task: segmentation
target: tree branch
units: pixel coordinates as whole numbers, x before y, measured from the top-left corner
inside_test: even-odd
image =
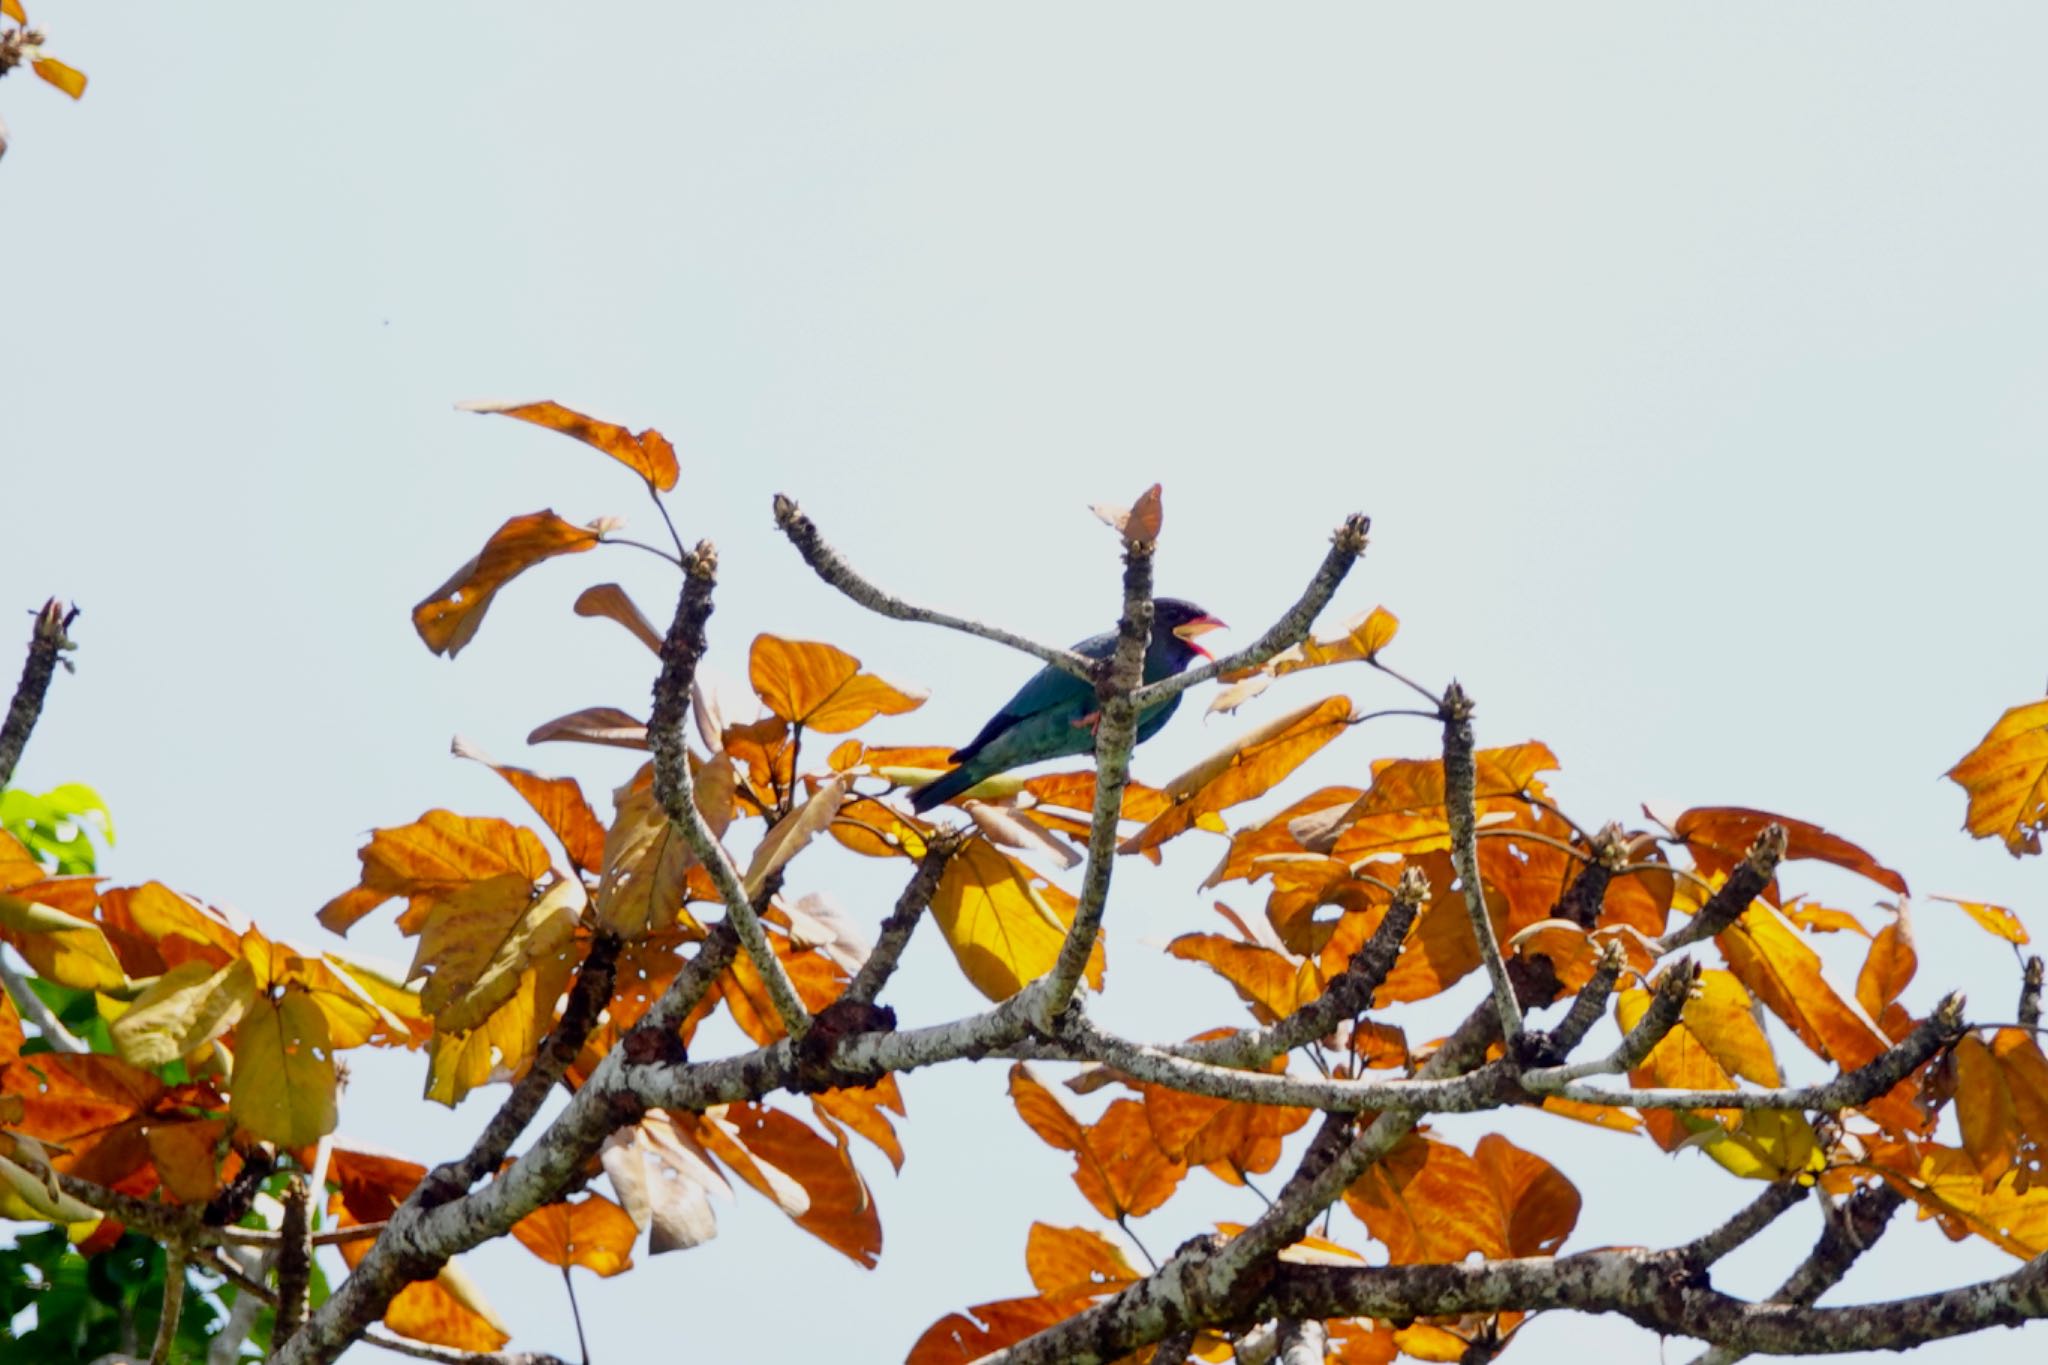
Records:
[[[819,578],[857,603],[878,614],[892,619],[935,625],[999,643],[1040,659],[1074,677],[1093,682],[1094,674],[1091,661],[1073,651],[1045,645],[996,626],[913,605],[887,593],[861,576],[836,550],[826,543],[809,517],[788,496],[776,494],[773,505],[776,524]]]
[[[1095,735],[1095,789],[1086,864],[1075,913],[1052,970],[1025,991],[1042,1026],[1048,1026],[1069,1007],[1097,943],[1117,852],[1118,831],[1132,750],[1136,741],[1139,709],[1132,697],[1142,682],[1144,659],[1153,624],[1152,573],[1154,546],[1150,541],[1126,541],[1124,558],[1123,605],[1115,648],[1107,666],[1094,680],[1099,710]]]
[[[71,1032],[34,991],[27,978],[8,962],[4,949],[0,949],[0,985],[14,1001],[23,1021],[34,1026],[53,1051],[75,1055],[90,1052],[89,1046]]]
[[[1808,1256],[1771,1298],[1772,1303],[1810,1305],[1842,1279],[1854,1262],[1884,1233],[1897,1209],[1905,1202],[1905,1196],[1891,1185],[1882,1181],[1859,1188],[1841,1207],[1825,1216],[1823,1232]],[[1733,1365],[1748,1354],[1716,1345],[1696,1359],[1691,1365]]]
[[[1203,1042],[1178,1044],[1158,1049],[1168,1055],[1228,1068],[1256,1068],[1296,1047],[1328,1035],[1341,1021],[1354,1018],[1371,1008],[1373,996],[1395,964],[1407,934],[1430,890],[1418,867],[1405,868],[1393,899],[1372,936],[1354,952],[1345,969],[1328,983],[1323,994],[1273,1025]]]
[[[304,1178],[295,1173],[288,1180],[282,1200],[284,1212],[279,1228],[280,1239],[276,1262],[278,1293],[277,1313],[272,1334],[272,1345],[288,1342],[302,1327],[308,1310],[313,1256],[309,1211],[310,1191]]]
[[[943,875],[945,867],[960,844],[956,836],[941,833],[927,842],[925,855],[918,860],[917,869],[881,927],[874,947],[840,999],[858,1006],[872,1005],[894,972]]]
[[[365,1343],[393,1353],[446,1365],[570,1365],[559,1357],[546,1352],[471,1352],[414,1341],[372,1329],[364,1332],[362,1339]]]
[[[1443,700],[1443,753],[1446,810],[1452,843],[1451,860],[1457,873],[1475,938],[1490,981],[1494,1000],[1510,1055],[1515,1053],[1523,1028],[1522,1014],[1487,911],[1477,854],[1476,772],[1471,700],[1455,679],[1447,688]]]
[[[1771,1183],[1755,1199],[1718,1227],[1674,1250],[1682,1262],[1696,1273],[1704,1271],[1758,1235],[1785,1213],[1806,1199],[1809,1187],[1788,1180]]]
[[[1787,833],[1781,825],[1766,825],[1753,842],[1743,861],[1730,872],[1724,883],[1686,924],[1664,935],[1653,946],[1660,956],[1708,937],[1717,935],[1736,921],[1769,883],[1787,850]]]
[[[2038,1027],[2042,1014],[2043,985],[2044,975],[2043,960],[2038,954],[2027,957],[2023,970],[2023,977],[2016,1018],[2021,1027]]]
[[[185,1285],[185,1269],[189,1253],[187,1246],[182,1241],[173,1241],[165,1245],[166,1260],[160,1317],[149,1365],[169,1365],[183,1304]]]
[[[706,648],[705,625],[713,609],[711,598],[716,579],[717,555],[710,541],[701,541],[685,562],[685,579],[676,614],[661,651],[662,666],[655,685],[653,709],[648,728],[654,759],[654,793],[671,821],[708,872],[725,905],[727,918],[751,958],[786,1032],[800,1038],[810,1025],[810,1017],[766,934],[730,856],[696,809],[685,734],[691,686]]]
[[[1255,642],[1243,650],[1141,687],[1134,700],[1139,708],[1149,707],[1226,673],[1256,667],[1308,637],[1316,619],[1331,600],[1354,564],[1367,548],[1370,519],[1362,514],[1351,514],[1332,534],[1332,547],[1300,598]]]
[[[23,749],[38,719],[61,653],[74,647],[65,632],[77,615],[77,610],[52,597],[37,611],[25,663],[10,705],[0,726],[0,788],[5,788],[11,780]]]

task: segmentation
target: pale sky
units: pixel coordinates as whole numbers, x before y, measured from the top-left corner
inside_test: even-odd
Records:
[[[8,491],[0,611],[76,598],[79,674],[60,679],[19,781],[96,783],[120,822],[112,878],[160,878],[317,944],[313,911],[354,879],[360,835],[434,807],[522,815],[497,778],[446,756],[452,733],[605,794],[632,757],[521,741],[536,722],[588,704],[645,709],[651,662],[623,633],[568,613],[581,586],[615,578],[666,621],[674,586],[651,557],[604,551],[514,584],[458,663],[425,652],[406,613],[512,513],[650,516],[631,478],[563,438],[452,411],[464,398],[552,399],[673,438],[684,462],[676,516],[724,554],[713,662],[737,678],[756,631],[828,639],[935,693],[925,711],[875,728],[886,742],[959,742],[1032,667],[995,646],[869,618],[809,577],[769,524],[770,494],[789,491],[872,576],[904,592],[1064,641],[1105,628],[1117,605],[1113,539],[1085,509],[1166,484],[1160,590],[1197,599],[1250,635],[1295,595],[1345,511],[1371,513],[1374,545],[1338,606],[1396,611],[1403,668],[1476,695],[1482,744],[1543,738],[1565,762],[1554,788],[1583,823],[1714,802],[1758,805],[1825,823],[1905,872],[1920,900],[1917,1009],[1962,986],[1978,1018],[2009,1018],[2018,977],[2010,954],[1927,893],[2004,901],[2044,933],[2043,868],[1961,835],[1962,795],[1939,775],[2048,674],[2035,593],[2048,419],[2048,216],[2040,6],[943,4],[174,6],[45,0],[30,11],[93,84],[80,105],[21,75],[0,85],[13,145],[0,165],[0,460]],[[861,1272],[744,1191],[714,1244],[580,1287],[595,1359],[897,1360],[929,1321],[967,1304],[1029,1292],[1021,1254],[1030,1221],[1102,1226],[1004,1097],[1000,1063],[910,1077],[904,1174],[867,1161],[888,1240],[879,1271]],[[1503,1125],[1577,1181],[1587,1205],[1569,1248],[1689,1238],[1757,1193],[1701,1158],[1552,1121]],[[1130,868],[1110,921],[1109,1019],[1161,1038],[1237,1018],[1228,989],[1155,945],[1219,923],[1196,888],[1215,854],[1193,835],[1159,873]],[[466,1144],[486,1114],[416,1102],[421,1059],[353,1054],[343,1129],[431,1162]],[[1937,1288],[2015,1266],[1904,1218],[1832,1302]],[[1188,709],[1138,760],[1153,782],[1283,705],[1344,689],[1363,707],[1402,704],[1386,681],[1356,669],[1293,679],[1236,723]],[[523,1348],[574,1352],[556,1274],[508,1243],[470,1257]],[[1658,1359],[1656,1340],[1615,1318],[1533,1322],[1513,1360]],[[1289,789],[1362,778],[1371,757],[1429,753],[1430,727],[1389,720],[1342,742]],[[898,1012],[927,1023],[976,1003],[931,934],[899,977]],[[1255,1208],[1204,1175],[1139,1230],[1155,1251]],[[1818,1230],[1806,1207],[1726,1270],[1726,1288],[1768,1291]],[[870,867],[821,855],[802,873],[872,928],[894,891]],[[2033,1360],[2048,1342],[2043,1326],[1925,1349],[1927,1362]],[[1793,884],[1868,912],[1874,887],[1802,872]],[[348,945],[406,958],[384,914]]]

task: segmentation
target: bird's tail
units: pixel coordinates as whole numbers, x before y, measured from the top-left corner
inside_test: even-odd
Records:
[[[916,812],[923,813],[968,790],[984,779],[986,774],[978,771],[970,764],[962,764],[911,793],[911,803]]]

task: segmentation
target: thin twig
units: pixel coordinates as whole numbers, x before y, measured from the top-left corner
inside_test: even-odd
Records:
[[[570,1365],[559,1357],[546,1352],[471,1352],[413,1341],[371,1328],[364,1331],[360,1339],[366,1343],[391,1352],[444,1365]]]
[[[674,521],[669,512],[660,491],[650,480],[646,485],[649,495],[669,532],[675,548],[678,563],[687,553]]]
[[[833,547],[826,543],[809,517],[788,496],[776,494],[773,505],[776,524],[818,576],[852,600],[878,614],[893,619],[935,625],[1003,644],[1047,662],[1074,677],[1093,682],[1092,661],[1070,650],[1048,646],[996,626],[913,605],[887,593],[860,575]]]
[[[1770,1184],[1751,1202],[1719,1226],[1675,1250],[1687,1265],[1697,1270],[1705,1270],[1757,1236],[1787,1211],[1805,1200],[1810,1188],[1788,1179]]]
[[[918,860],[917,871],[902,892],[890,914],[884,920],[873,948],[841,998],[861,1006],[872,1005],[894,972],[943,875],[943,870],[960,843],[953,835],[937,835],[927,842],[925,855]]]
[[[1523,1028],[1522,1014],[1487,910],[1477,854],[1476,769],[1471,700],[1455,679],[1443,697],[1443,753],[1446,811],[1452,844],[1451,859],[1459,878],[1475,940],[1487,972],[1506,1043],[1512,1055]]]
[[[561,1268],[565,1289],[570,1305],[581,1358],[581,1365],[590,1365],[590,1354],[571,1273],[571,1267],[565,1263]]]
[[[165,1246],[166,1255],[161,1313],[149,1365],[169,1365],[182,1309],[185,1286],[185,1269],[189,1253],[186,1243],[174,1240]]]
[[[706,649],[706,624],[713,609],[712,592],[716,582],[717,553],[710,541],[701,541],[686,561],[684,586],[663,649],[648,732],[654,755],[654,792],[666,814],[705,868],[720,893],[730,922],[759,974],[784,1029],[798,1039],[810,1026],[810,1016],[765,932],[729,854],[696,807],[685,736],[692,682]]]
[[[675,555],[657,546],[629,538],[607,534],[601,537],[602,543],[639,549],[653,555],[678,568],[684,567],[682,560]]]
[[[5,949],[0,949],[0,984],[14,1001],[23,1021],[34,1026],[53,1051],[75,1055],[89,1052],[91,1047],[69,1030],[33,989],[28,979],[8,962]]]
[[[1768,885],[1787,849],[1787,833],[1781,825],[1771,824],[1759,832],[1741,863],[1731,870],[1723,884],[1687,923],[1656,941],[1653,948],[1660,955],[1716,935],[1736,922]]]
[[[1317,618],[1367,548],[1371,519],[1362,514],[1352,514],[1332,533],[1331,548],[1299,599],[1265,632],[1245,649],[1141,687],[1133,700],[1138,708],[1146,709],[1224,674],[1254,668],[1307,638]]]

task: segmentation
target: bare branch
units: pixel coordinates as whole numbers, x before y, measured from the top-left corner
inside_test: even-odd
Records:
[[[1556,1027],[1547,1031],[1546,1040],[1552,1053],[1561,1059],[1577,1048],[1591,1029],[1604,1016],[1607,1003],[1626,964],[1625,955],[1617,944],[1610,943],[1603,951],[1592,974],[1576,995],[1571,1007]]]
[[[1905,1195],[1883,1181],[1861,1187],[1838,1208],[1827,1212],[1822,1233],[1809,1255],[1771,1298],[1771,1302],[1808,1306],[1842,1279],[1853,1264],[1882,1236],[1897,1209],[1905,1202]],[[1732,1365],[1748,1353],[1715,1346],[1696,1359],[1691,1365]]]
[[[894,971],[942,876],[946,865],[960,844],[955,836],[940,833],[927,842],[925,855],[918,861],[917,870],[882,925],[874,947],[840,999],[858,1006],[872,1005]]]
[[[4,788],[11,780],[21,754],[40,715],[46,695],[62,652],[74,648],[66,633],[78,611],[53,597],[37,612],[25,663],[10,705],[0,726],[0,788]]]
[[[1663,936],[1654,946],[1660,956],[1721,932],[1735,922],[1769,883],[1786,852],[1788,836],[1782,826],[1771,824],[1759,833],[1742,862],[1731,871],[1723,884],[1687,923]]]
[[[2027,957],[2023,970],[2023,978],[2016,1019],[2020,1026],[2029,1028],[2038,1026],[2042,1015],[2043,983],[2044,972],[2042,959],[2038,954]]]
[[[1320,613],[1332,599],[1352,567],[1367,547],[1370,519],[1362,514],[1352,514],[1332,534],[1332,547],[1300,598],[1253,644],[1242,650],[1142,687],[1134,700],[1143,709],[1227,673],[1255,667],[1306,639]]]
[[[1277,1332],[1279,1348],[1278,1360],[1281,1365],[1323,1365],[1328,1337],[1321,1320],[1284,1318],[1279,1321]]]
[[[186,1265],[189,1253],[187,1246],[182,1241],[173,1241],[165,1246],[166,1258],[161,1309],[157,1332],[150,1358],[150,1365],[169,1365],[183,1304]]]
[[[1696,1271],[1703,1271],[1757,1236],[1786,1212],[1806,1199],[1810,1189],[1792,1180],[1771,1183],[1750,1203],[1718,1227],[1675,1250],[1684,1263]]]
[[[730,922],[754,965],[784,1027],[792,1037],[802,1037],[811,1019],[784,967],[773,950],[730,855],[696,809],[685,735],[691,685],[706,648],[705,626],[712,611],[712,591],[716,581],[717,555],[710,541],[701,541],[685,562],[685,580],[674,619],[662,649],[662,666],[655,685],[649,737],[654,756],[654,791],[668,817],[705,868],[720,893]]]
[[[282,1199],[284,1212],[279,1228],[280,1239],[276,1262],[278,1293],[278,1309],[272,1336],[273,1345],[289,1341],[302,1327],[308,1310],[313,1256],[309,1211],[310,1190],[303,1176],[294,1173],[287,1182]]]
[[[546,1352],[471,1352],[414,1341],[370,1328],[364,1332],[361,1339],[368,1344],[393,1353],[446,1365],[570,1365],[559,1357]]]
[[[1092,662],[1074,651],[1048,646],[996,626],[913,605],[887,593],[861,576],[836,550],[826,543],[809,517],[788,496],[776,494],[773,505],[777,526],[821,579],[857,603],[878,614],[893,619],[934,625],[1000,643],[1042,660],[1075,677],[1094,681]]]
[[[1698,968],[1688,959],[1681,959],[1664,973],[1644,1014],[1611,1053],[1603,1058],[1587,1062],[1526,1071],[1520,1079],[1529,1090],[1550,1093],[1565,1084],[1587,1076],[1623,1074],[1639,1065],[1681,1020],[1683,1007],[1698,978]],[[1581,1003],[1577,1000],[1565,1023],[1571,1025]]]
[[[1487,911],[1477,854],[1476,772],[1471,700],[1455,679],[1447,688],[1443,700],[1443,753],[1446,811],[1452,841],[1451,858],[1460,882],[1474,936],[1488,975],[1505,1040],[1512,1055],[1523,1029],[1522,1014]]]
[[[1409,930],[1430,889],[1418,868],[1406,867],[1394,897],[1372,936],[1354,952],[1344,971],[1329,982],[1322,995],[1267,1028],[1241,1031],[1229,1037],[1160,1048],[1169,1055],[1222,1067],[1255,1068],[1296,1047],[1328,1035],[1341,1021],[1354,1018],[1371,1008],[1374,993],[1392,969]]]
[[[1042,1025],[1058,1018],[1071,1002],[1096,945],[1117,854],[1118,828],[1140,712],[1133,698],[1142,681],[1144,659],[1153,624],[1152,577],[1153,543],[1126,542],[1122,609],[1115,648],[1105,671],[1094,680],[1099,707],[1094,748],[1096,767],[1094,799],[1086,863],[1075,913],[1053,968],[1027,991]]]

